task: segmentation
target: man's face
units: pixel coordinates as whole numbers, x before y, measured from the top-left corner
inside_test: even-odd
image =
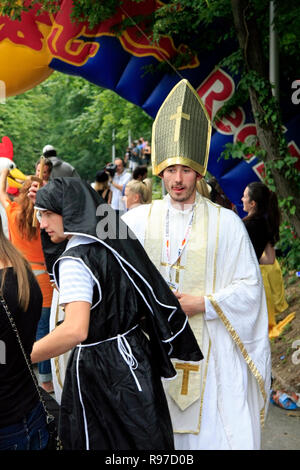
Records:
[[[201,178],[194,170],[187,166],[179,165],[178,164],[167,167],[164,171],[162,176],[166,189],[170,196],[172,200],[176,202],[190,204],[195,201],[196,189],[196,185],[197,181]]]
[[[123,164],[122,160],[118,159],[116,159],[115,162],[116,168],[116,172],[117,174],[121,174],[123,171]]]
[[[45,211],[39,211],[40,228],[45,230],[53,243],[59,243],[65,240],[68,236],[64,234],[63,221],[62,216],[46,209]]]

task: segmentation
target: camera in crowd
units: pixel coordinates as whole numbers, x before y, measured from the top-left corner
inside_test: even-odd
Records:
[[[109,172],[110,176],[113,178],[116,172],[116,170],[117,166],[113,163],[110,163],[106,165],[104,169],[105,171]]]

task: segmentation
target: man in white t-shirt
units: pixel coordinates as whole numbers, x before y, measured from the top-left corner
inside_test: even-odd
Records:
[[[124,201],[121,199],[123,198],[122,193],[123,186],[127,184],[132,178],[131,174],[127,172],[124,166],[124,161],[118,157],[115,161],[116,168],[116,172],[111,182],[112,198],[111,205],[113,209],[121,211],[126,211],[126,207]]]

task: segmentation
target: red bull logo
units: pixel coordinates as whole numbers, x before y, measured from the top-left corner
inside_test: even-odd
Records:
[[[218,69],[210,74],[198,88],[198,93],[202,100],[212,121],[217,112],[221,109],[225,102],[229,100],[233,95],[235,91],[235,84],[232,78],[222,69]],[[246,118],[245,111],[240,107],[238,107],[231,112],[220,119],[213,122],[213,125],[218,132],[225,135],[234,135],[234,142],[243,142],[249,145],[258,144],[256,124],[252,123],[245,123]],[[300,150],[294,141],[288,143],[289,153],[298,159],[295,165],[298,170],[300,170]],[[252,169],[262,181],[265,176],[265,169],[263,161],[252,166]],[[245,160],[249,163],[257,157],[252,154],[245,156]]]
[[[31,11],[22,13],[22,21],[13,21],[6,17],[0,16],[0,42],[7,40],[14,44],[28,47],[36,51],[42,51],[44,38],[42,33],[39,28],[39,25],[51,26],[51,21],[49,13],[43,13],[38,16],[35,16],[38,9],[37,4]]]
[[[126,17],[131,18],[134,23],[134,17],[150,15],[161,3],[156,1],[135,3],[131,1],[125,1],[121,8],[119,8],[114,16],[91,29],[87,22],[79,23],[71,22],[72,1],[67,0],[62,3],[62,8],[56,16],[51,33],[47,41],[49,49],[54,58],[58,58],[74,65],[82,65],[91,57],[96,55],[100,46],[96,40],[102,36],[116,36],[112,33],[113,27],[119,26]],[[152,55],[159,61],[169,59],[179,52],[183,52],[185,46],[181,45],[176,49],[171,38],[167,37],[163,37],[157,46],[150,43],[153,37],[149,37],[143,32],[146,28],[146,24],[139,24],[138,27],[134,24],[125,30],[119,38],[123,48],[132,54],[139,57]],[[188,67],[194,67],[199,65],[199,62],[195,56]]]
[[[27,12],[22,12],[21,21],[13,20],[7,17],[0,17],[0,46],[6,48],[11,51],[12,45],[23,46],[22,54],[26,55],[25,48],[31,49],[31,60],[25,59],[22,67],[12,64],[14,71],[18,70],[22,75],[24,68],[36,68],[36,73],[39,66],[49,65],[53,58],[79,67],[85,64],[90,57],[94,57],[100,49],[99,37],[104,36],[117,36],[112,32],[112,28],[118,25],[127,17],[132,19],[133,25],[129,27],[118,37],[121,44],[125,50],[138,57],[153,56],[159,61],[169,60],[179,52],[184,52],[187,46],[181,45],[176,48],[171,38],[163,37],[158,45],[151,44],[152,36],[148,37],[143,31],[147,24],[142,24],[138,26],[134,24],[134,18],[142,15],[146,17],[162,4],[156,0],[151,1],[147,0],[137,3],[128,0],[119,8],[114,16],[91,29],[87,22],[72,22],[71,15],[73,4],[72,0],[61,0],[60,9],[54,16],[47,13],[37,14],[41,5],[37,4]],[[199,65],[199,60],[195,56],[187,67],[193,68]],[[39,55],[40,64],[37,59],[32,59],[34,52]],[[10,62],[14,60],[14,54],[7,52],[10,57]],[[1,71],[0,79],[6,78],[5,73]],[[15,59],[20,60],[20,50]],[[4,80],[9,88],[9,81]],[[29,71],[25,72],[30,75]],[[27,1],[27,5],[31,3]]]

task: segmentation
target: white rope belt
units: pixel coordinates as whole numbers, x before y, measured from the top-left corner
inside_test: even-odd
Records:
[[[78,348],[91,347],[108,341],[117,340],[118,349],[121,355],[128,366],[133,376],[139,391],[142,391],[140,384],[134,372],[138,367],[138,363],[135,357],[132,352],[130,345],[127,340],[125,336],[139,326],[135,324],[135,326],[126,332],[122,334],[118,334],[117,336],[106,339],[95,343],[85,344],[81,344],[77,345]]]

